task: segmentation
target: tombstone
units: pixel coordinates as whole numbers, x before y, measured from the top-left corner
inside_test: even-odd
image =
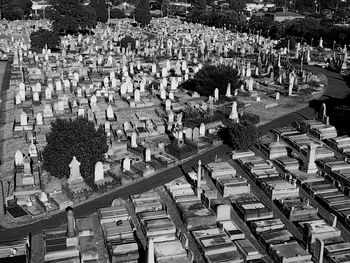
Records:
[[[16,166],[23,165],[23,163],[24,159],[23,154],[20,150],[17,150],[15,154],[15,164]]]
[[[319,117],[321,122],[324,122],[326,118],[326,104],[324,103],[322,103],[320,112],[320,116]]]
[[[318,171],[317,167],[315,163],[316,157],[316,152],[317,144],[316,144],[312,142],[308,146],[308,150],[306,163],[304,165],[305,170],[307,174],[313,174],[317,172]]]
[[[291,96],[293,91],[294,84],[295,78],[294,73],[291,73],[290,76],[289,80],[288,95]]]
[[[135,89],[134,94],[134,100],[135,102],[139,102],[140,100],[140,90],[139,89]]]
[[[38,92],[34,92],[33,95],[33,101],[37,101],[35,102],[39,101],[39,93]]]
[[[113,109],[111,105],[109,105],[107,109],[107,120],[114,120],[114,114]]]
[[[165,102],[165,109],[166,111],[170,111],[171,109],[171,100],[170,99],[166,99]]]
[[[85,109],[83,108],[79,108],[78,111],[78,116],[84,117],[85,115]]]
[[[136,138],[137,140],[137,136],[136,132],[133,132],[131,136],[131,148],[136,148],[137,146],[137,141]]]
[[[146,148],[145,151],[145,162],[150,162],[151,160],[151,149],[150,148]]]
[[[171,91],[169,94],[169,98],[172,102],[174,99],[174,93]]]
[[[278,92],[276,92],[275,97],[276,100],[280,100],[280,93]]]
[[[53,113],[51,105],[47,104],[46,103],[44,110],[44,118],[53,117]]]
[[[48,86],[45,90],[45,99],[47,100],[51,100],[52,96],[51,98],[51,90]]]
[[[229,82],[227,86],[226,95],[224,96],[228,97],[232,97],[231,92],[231,85]]]
[[[17,105],[21,104],[22,100],[21,101],[21,97],[18,93],[15,98],[15,104]]]
[[[196,126],[193,130],[192,136],[192,140],[195,142],[198,142],[199,140],[200,135],[198,134],[200,134],[198,126],[197,128]]]
[[[92,95],[90,99],[90,106],[94,106],[97,105],[97,99],[96,95]]]
[[[170,111],[168,114],[168,122],[173,123],[174,121],[174,115],[173,111]]]
[[[238,116],[237,107],[237,103],[235,100],[232,104],[231,112],[229,116],[230,119],[236,121],[238,121]]]
[[[94,172],[94,182],[97,182],[104,179],[104,175],[103,166],[102,162],[98,161],[97,163],[96,161]]]
[[[219,100],[219,91],[217,87],[214,91],[214,100],[215,102]]]
[[[206,124],[202,123],[200,125],[199,131],[199,135],[200,137],[204,137],[205,135],[205,125]]]
[[[38,81],[38,83],[36,83],[35,87],[35,91],[40,92],[41,92],[41,85]]]
[[[160,91],[160,98],[163,100],[167,99],[166,98],[166,91],[163,87]]]
[[[28,124],[28,120],[27,115],[23,110],[20,115],[20,125],[22,126],[26,126]]]
[[[185,137],[186,135],[186,139],[191,140],[192,140],[192,129],[191,128],[187,128],[186,130]]]
[[[73,158],[69,165],[70,171],[70,175],[68,179],[68,183],[69,185],[83,182],[83,179],[80,173],[80,167],[81,163],[77,160],[75,156],[73,156]]]
[[[39,113],[41,112],[37,113],[36,118],[36,125],[43,125],[43,118],[41,113]]]
[[[123,171],[130,171],[131,164],[130,159],[128,156],[123,160]]]
[[[151,72],[152,70],[152,74],[156,74],[157,72],[157,68],[156,64],[153,63],[152,65]]]
[[[250,77],[248,81],[248,91],[251,91],[249,92],[253,91],[253,88],[254,82],[252,77]]]
[[[41,202],[45,203],[48,202],[48,197],[46,193],[45,192],[41,192],[40,197],[41,198],[39,198]]]

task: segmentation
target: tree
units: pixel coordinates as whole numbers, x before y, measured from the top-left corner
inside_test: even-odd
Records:
[[[135,10],[135,20],[143,27],[149,24],[151,20],[150,8],[149,4],[149,0],[139,0]]]
[[[89,181],[93,180],[94,165],[99,161],[103,161],[105,152],[106,153],[108,149],[106,141],[106,136],[102,126],[97,131],[95,128],[93,123],[84,118],[80,117],[78,119],[72,120],[57,119],[51,123],[51,130],[47,137],[47,144],[44,149],[43,154],[44,164],[44,169],[49,172],[53,176],[60,178],[67,178],[70,173],[69,165],[74,155],[81,164],[80,168],[81,174],[84,179]]]
[[[121,47],[127,48],[130,43],[131,45],[131,49],[134,50],[136,45],[136,43],[135,39],[128,35],[124,37],[120,42]]]
[[[246,7],[246,0],[229,0],[229,5],[231,9],[239,13],[243,12],[243,11]]]
[[[32,49],[33,49],[37,52],[41,51],[45,46],[46,44],[48,48],[52,49],[56,49],[58,46],[60,42],[60,37],[52,31],[44,29],[38,29],[40,30],[31,33],[30,37]]]
[[[295,3],[295,8],[300,11],[309,11],[314,12],[315,10],[315,1],[313,0],[296,0]]]
[[[54,11],[53,24],[53,31],[56,33],[65,35],[68,34],[86,33],[96,26],[96,15],[94,9],[88,5],[84,5],[83,0],[50,0],[50,4],[51,4]]]
[[[9,20],[23,19],[25,15],[26,16],[27,16],[31,13],[32,3],[30,0],[2,0],[1,3],[1,12],[2,18],[5,18]]]
[[[246,150],[253,146],[256,142],[258,138],[259,134],[257,128],[253,125],[246,123],[237,123],[239,124],[235,124],[231,127],[226,127],[220,130],[218,134],[225,144],[226,144],[230,147],[236,150]]]
[[[91,0],[90,5],[95,11],[97,21],[105,23],[108,21],[108,10],[107,5],[105,0]]]
[[[231,83],[231,89],[232,91],[238,87],[238,83],[239,79],[237,75],[238,71],[229,66],[223,65],[218,66],[214,66],[210,65],[211,66],[205,66],[199,71],[194,75],[194,78],[187,81],[182,84],[182,87],[185,89],[197,92],[203,96],[213,96],[216,88],[220,89],[219,90],[219,94],[225,95],[228,83]]]
[[[111,20],[112,19],[121,19],[126,17],[125,13],[121,10],[117,8],[113,9],[112,9],[110,13]]]

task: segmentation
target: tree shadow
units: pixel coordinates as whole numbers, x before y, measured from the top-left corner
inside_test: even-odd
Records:
[[[329,116],[330,124],[336,126],[338,133],[338,135],[342,135],[346,134],[350,135],[350,89],[349,90],[350,84],[350,75],[346,75],[348,76],[344,76],[342,80],[344,80],[346,84],[349,91],[349,94],[342,98],[334,98],[330,96],[326,95],[323,96],[319,99],[311,100],[309,103],[309,107],[313,109],[317,112],[320,112],[321,107],[324,102],[326,106],[326,115]],[[332,89],[332,86],[329,86],[328,89]],[[336,80],[340,78],[335,77]]]

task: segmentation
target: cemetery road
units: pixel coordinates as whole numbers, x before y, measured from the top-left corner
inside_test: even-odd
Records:
[[[86,216],[96,211],[97,208],[109,206],[114,198],[126,198],[131,194],[147,191],[179,177],[185,172],[191,171],[192,167],[196,167],[199,157],[195,157],[181,165],[159,173],[144,180],[110,193],[78,206],[73,210],[77,217],[81,217]],[[34,234],[40,232],[44,228],[55,227],[64,224],[66,220],[66,215],[64,211],[49,218],[36,223],[12,229],[0,229],[0,242],[8,240],[12,240],[23,237],[30,232]],[[321,100],[327,97],[336,98],[344,98],[350,91],[345,82],[340,74],[328,71],[324,69],[316,67],[307,67],[314,72],[325,74],[328,78],[328,87],[323,97],[319,98]],[[289,114],[264,125],[259,128],[261,133],[263,134],[273,128],[289,125],[291,122],[303,119],[312,118],[315,116],[315,110],[309,106]],[[217,154],[219,157],[225,155],[229,149],[225,146],[221,145],[201,155],[200,158],[204,164],[214,159]]]

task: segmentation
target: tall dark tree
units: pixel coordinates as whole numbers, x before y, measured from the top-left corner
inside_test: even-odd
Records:
[[[90,5],[95,11],[97,21],[105,23],[108,19],[108,8],[105,0],[91,0],[90,3]]]
[[[32,49],[36,51],[40,51],[47,45],[48,48],[53,49],[57,48],[60,42],[60,37],[52,31],[44,29],[39,29],[38,31],[32,32],[30,36]]]
[[[89,181],[93,180],[94,165],[99,161],[103,161],[104,155],[108,149],[105,132],[101,126],[98,130],[96,130],[93,123],[82,117],[72,120],[56,119],[51,125],[51,131],[47,137],[47,144],[44,149],[43,155],[44,161],[44,169],[49,172],[53,176],[60,178],[67,178],[70,172],[69,165],[74,155],[81,164],[80,168],[81,174],[84,179]]]
[[[94,9],[89,6],[90,5],[85,5],[83,0],[50,0],[50,4],[51,4],[54,11],[53,24],[53,32],[65,35],[68,34],[76,34],[80,32],[84,33],[89,31],[96,26],[96,15]]]
[[[185,89],[197,92],[203,96],[213,96],[216,88],[220,89],[219,90],[219,94],[224,95],[226,92],[228,83],[232,84],[231,85],[231,90],[237,89],[239,79],[237,76],[238,71],[229,66],[223,65],[218,66],[205,66],[198,72],[194,75],[193,79],[191,79],[182,84],[182,87]]]
[[[314,12],[315,10],[315,1],[313,0],[296,0],[295,2],[295,6],[296,10],[303,11],[307,11]]]
[[[258,138],[259,134],[259,133],[256,127],[250,124],[246,123],[237,123],[239,124],[235,124],[231,127],[227,127],[220,130],[219,133],[220,138],[222,138],[223,142],[232,148],[238,150],[246,150],[253,146],[256,142]]]
[[[246,0],[229,0],[229,5],[231,9],[239,13],[240,13],[245,9],[246,5]]]
[[[149,24],[150,22],[152,17],[151,16],[150,9],[149,0],[139,0],[139,1],[137,4],[135,11],[135,20],[143,27]]]
[[[5,18],[9,20],[13,20],[22,19],[27,16],[31,13],[32,3],[30,0],[2,0],[0,4],[1,5],[0,9],[1,7],[2,18]]]

